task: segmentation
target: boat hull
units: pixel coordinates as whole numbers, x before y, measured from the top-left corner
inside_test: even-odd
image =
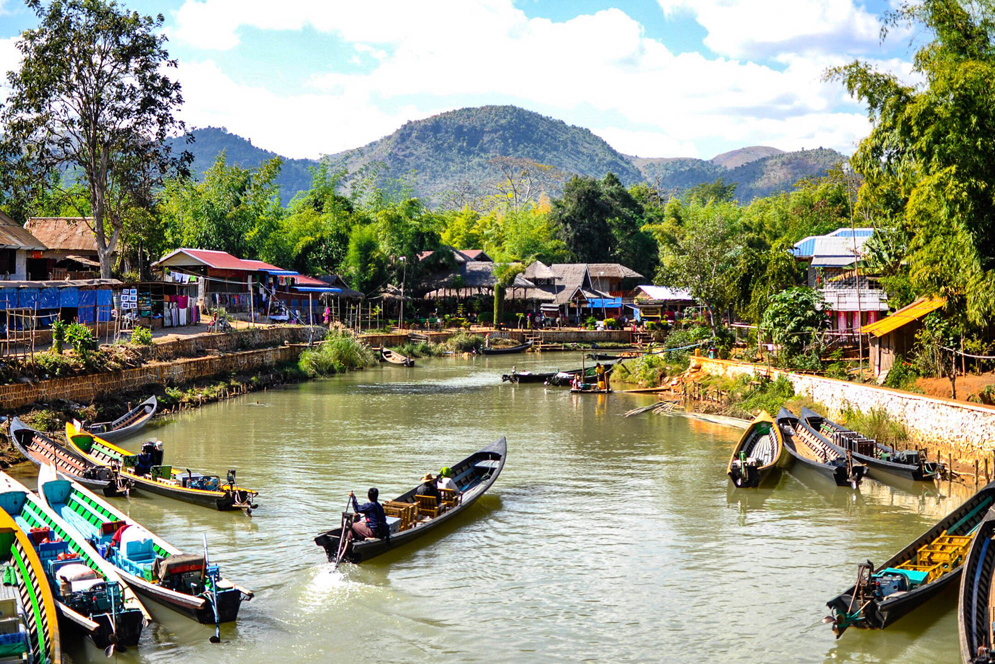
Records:
[[[133,480],[135,489],[171,498],[185,502],[222,511],[230,511],[241,510],[242,506],[237,506],[235,498],[231,493],[227,492],[223,495],[217,495],[212,492],[202,492],[191,490],[186,490],[180,487],[170,487],[156,481],[132,475],[125,475]],[[254,494],[247,493],[243,502],[250,502]]]
[[[144,616],[137,612],[125,612],[117,615],[117,627],[112,626],[110,614],[103,614],[87,618],[74,611],[61,602],[56,602],[56,606],[59,616],[59,629],[89,638],[96,647],[103,649],[110,645],[116,640],[116,644],[130,647],[137,646],[145,623]]]
[[[512,354],[524,352],[533,345],[531,341],[515,346],[505,348],[487,347],[481,348],[481,353],[485,355],[493,355]]]
[[[964,664],[975,664],[979,662],[991,662],[992,636],[992,590],[995,573],[995,510],[990,509],[982,522],[972,543],[963,567],[958,604],[958,618],[960,649],[961,657]],[[987,660],[978,653],[982,648],[990,654]]]
[[[119,572],[140,597],[151,600],[202,624],[215,624],[215,617],[211,602],[203,598],[175,592],[119,570]],[[218,623],[224,623],[236,621],[241,604],[245,596],[240,589],[224,589],[218,593]]]
[[[450,522],[476,502],[481,496],[485,494],[497,479],[503,469],[507,455],[505,438],[477,452],[453,467],[457,468],[462,464],[479,456],[481,460],[496,460],[499,464],[485,481],[463,494],[462,503],[422,525],[408,529],[391,537],[389,541],[382,539],[350,543],[344,560],[357,564],[374,558],[390,550],[398,548],[415,540],[436,529],[445,523]],[[341,528],[337,528],[315,537],[315,543],[323,548],[329,561],[335,562],[341,538]]]
[[[99,436],[103,439],[109,441],[116,441],[127,437],[140,431],[153,417],[157,409],[157,398],[153,396],[140,404],[134,409],[119,419],[124,420],[140,411],[144,411],[139,419],[128,425],[118,428],[110,428],[104,432],[102,425],[92,425],[84,427],[87,432]]]

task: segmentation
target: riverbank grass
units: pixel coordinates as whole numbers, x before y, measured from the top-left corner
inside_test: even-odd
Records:
[[[330,336],[316,349],[305,350],[299,358],[298,365],[301,371],[309,377],[327,376],[373,366],[377,361],[371,348],[349,335],[340,334]]]

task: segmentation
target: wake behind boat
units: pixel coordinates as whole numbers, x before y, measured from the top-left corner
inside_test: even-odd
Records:
[[[416,495],[417,487],[391,501],[384,502],[383,506],[391,531],[390,538],[371,538],[361,541],[353,539],[352,531],[347,529],[352,520],[352,515],[343,513],[343,525],[315,537],[315,543],[324,548],[329,561],[338,563],[342,560],[354,563],[360,563],[414,540],[442,524],[453,519],[460,513],[468,508],[494,484],[503,469],[507,454],[507,440],[503,437],[494,443],[476,452],[452,466],[453,478],[461,494],[451,505],[429,506]],[[345,527],[345,541],[342,534]]]
[[[39,467],[48,463],[54,463],[59,471],[73,477],[86,486],[107,496],[125,495],[130,489],[131,482],[113,469],[95,462],[75,449],[66,448],[44,434],[29,427],[15,417],[10,424],[10,436],[18,450],[25,458]]]
[[[109,441],[118,440],[138,432],[151,420],[157,410],[157,398],[153,395],[114,421],[89,424],[84,425],[84,429],[90,433],[99,435]]]
[[[141,454],[135,455],[97,436],[81,431],[79,421],[74,421],[66,424],[66,437],[70,450],[97,466],[117,469],[118,474],[137,489],[199,505],[225,511],[243,509],[249,516],[257,505],[253,503],[259,492],[236,485],[236,470],[228,470],[226,482],[222,482],[220,477],[188,471],[184,472],[163,463],[162,450],[156,448],[155,443],[145,443]]]
[[[209,565],[206,555],[186,554],[149,531],[136,521],[63,475],[57,475],[53,467],[47,464],[40,470],[38,495],[44,503],[64,520],[76,535],[86,540],[108,561],[137,593],[204,624],[231,622],[236,619],[241,602],[252,598],[254,594],[221,577],[218,565]]]

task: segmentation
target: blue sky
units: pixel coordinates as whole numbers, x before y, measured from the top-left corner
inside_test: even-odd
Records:
[[[165,15],[170,53],[181,62],[177,72],[187,100],[182,113],[189,126],[224,126],[263,147],[291,157],[313,157],[357,147],[391,132],[405,122],[463,106],[512,103],[592,130],[619,150],[644,157],[689,156],[708,158],[724,151],[750,145],[770,145],[787,150],[825,146],[849,153],[869,129],[865,113],[838,84],[821,80],[825,68],[861,57],[908,77],[911,52],[907,33],[879,42],[880,21],[891,0],[370,0],[360,3],[335,0],[129,0],[127,7]],[[0,69],[17,67],[16,39],[21,30],[34,26],[34,16],[15,0],[0,0]]]

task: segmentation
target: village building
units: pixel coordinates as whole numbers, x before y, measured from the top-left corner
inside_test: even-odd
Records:
[[[916,335],[922,327],[922,319],[928,314],[944,306],[946,302],[946,298],[921,298],[881,320],[863,327],[861,333],[868,335],[870,358],[875,377],[880,381],[884,380],[896,361],[903,357],[910,357],[916,341]]]
[[[4,213],[0,211],[0,280],[11,280],[24,281],[29,280],[28,261],[40,257],[47,247],[29,231],[22,227]]]
[[[25,229],[38,239],[45,245],[45,249],[28,260],[28,277],[33,280],[50,279],[54,280],[71,279],[85,279],[99,277],[99,259],[95,237],[92,228],[92,219],[81,217],[32,217],[25,225]]]
[[[673,321],[681,317],[685,309],[695,304],[694,300],[688,291],[664,286],[646,285],[641,285],[636,288],[633,298],[633,308],[636,320],[659,322],[664,321]]]
[[[871,228],[843,228],[823,236],[810,236],[795,244],[791,252],[798,261],[807,263],[806,283],[809,287],[819,290],[825,302],[825,309],[830,318],[831,330],[841,337],[854,338],[861,327],[875,322],[889,309],[887,295],[873,275],[868,275],[857,269],[857,260],[863,256],[863,248],[875,231]]]

